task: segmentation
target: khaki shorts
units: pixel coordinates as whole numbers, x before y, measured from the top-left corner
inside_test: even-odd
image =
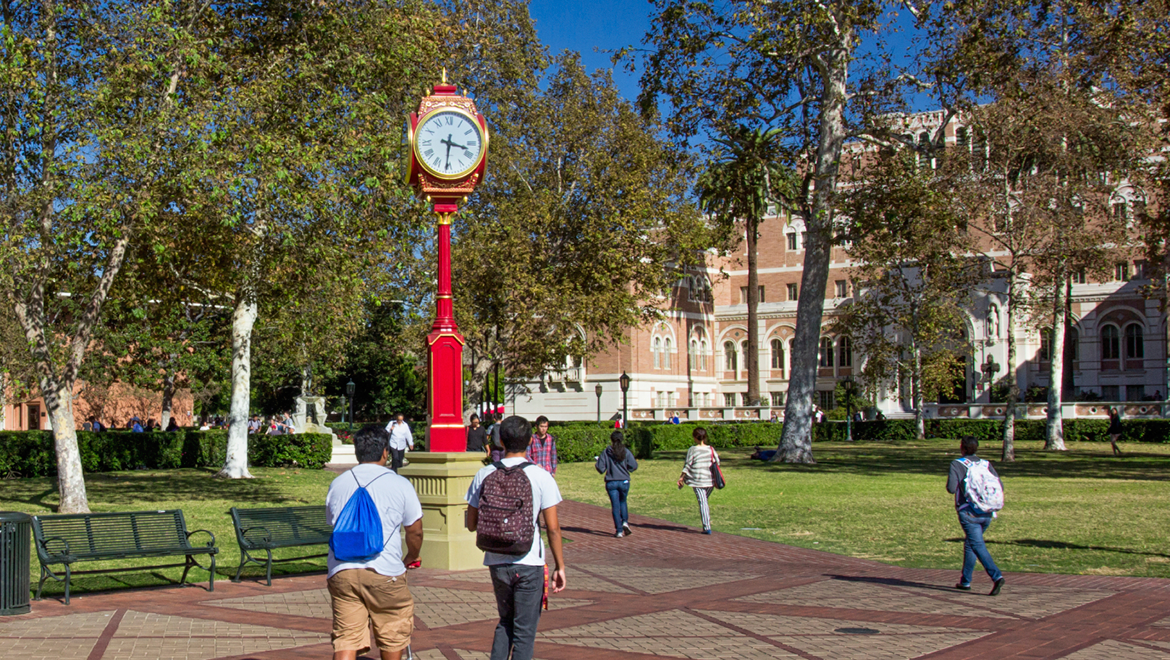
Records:
[[[332,599],[333,622],[331,635],[334,651],[357,650],[359,655],[370,649],[370,628],[372,624],[378,647],[381,651],[399,651],[409,645],[413,628],[413,601],[407,582],[406,574],[395,577],[387,577],[369,569],[350,569],[340,571],[328,579],[328,589]]]

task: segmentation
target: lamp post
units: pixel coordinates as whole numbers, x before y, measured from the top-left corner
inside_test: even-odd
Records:
[[[622,424],[623,428],[628,428],[628,403],[627,394],[630,384],[630,378],[624,370],[623,371],[619,379],[619,383],[623,399],[623,405]]]
[[[600,383],[596,384],[594,389],[597,399],[597,422],[600,423],[601,407],[601,398],[603,391],[603,387]]]
[[[852,429],[852,406],[853,400],[856,390],[856,384],[851,375],[844,377],[843,386],[846,400],[847,416],[847,442],[853,442]]]
[[[349,404],[349,430],[352,435],[352,431],[354,416],[353,412],[354,410],[354,395],[356,386],[351,378],[346,386],[346,390]]]

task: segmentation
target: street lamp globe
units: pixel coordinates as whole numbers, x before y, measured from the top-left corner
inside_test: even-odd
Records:
[[[619,379],[620,388],[623,393],[627,392],[629,388],[631,379],[625,371],[623,371]]]

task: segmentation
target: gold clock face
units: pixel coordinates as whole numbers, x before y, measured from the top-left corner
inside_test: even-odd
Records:
[[[478,168],[484,157],[487,147],[487,135],[475,117],[460,108],[446,107],[430,112],[421,119],[413,135],[413,149],[419,163],[429,174],[441,179],[453,180],[465,177]]]

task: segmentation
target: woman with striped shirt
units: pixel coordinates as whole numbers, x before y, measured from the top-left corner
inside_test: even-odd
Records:
[[[710,514],[708,501],[710,495],[714,488],[714,483],[711,472],[711,465],[719,463],[719,459],[713,448],[708,445],[707,431],[703,428],[696,428],[693,432],[693,438],[696,444],[689,448],[683,470],[678,480],[677,484],[680,490],[685,484],[692,487],[698,500],[703,530],[702,534],[711,534]]]

